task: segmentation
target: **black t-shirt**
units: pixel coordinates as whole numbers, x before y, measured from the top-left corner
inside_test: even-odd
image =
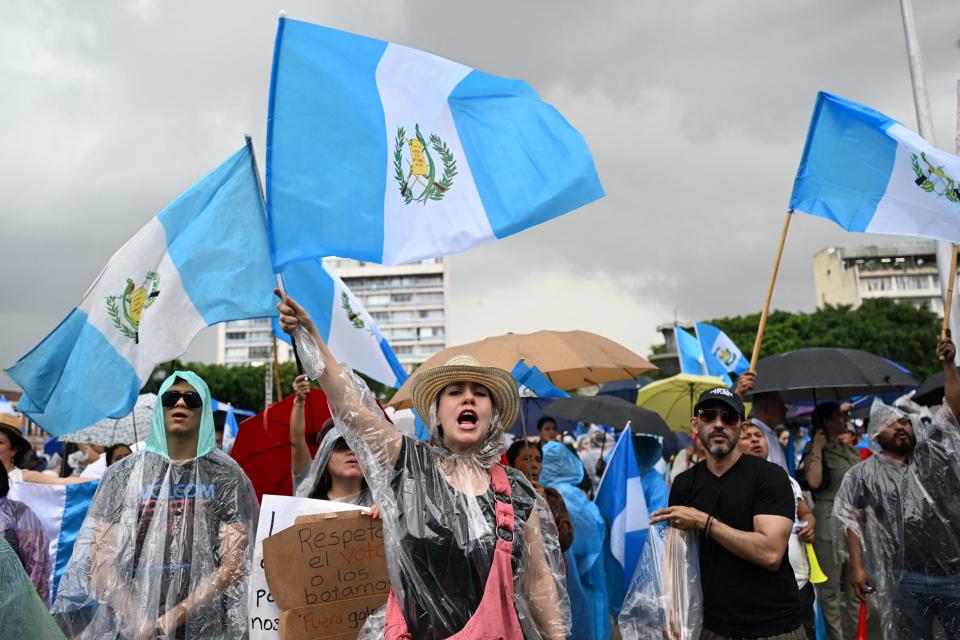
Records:
[[[443,478],[436,461],[436,455],[427,444],[408,437],[403,440],[391,484],[397,498],[400,532],[400,570],[404,599],[400,604],[412,637],[427,640],[448,638],[461,630],[479,606],[492,562],[495,545],[495,498],[492,489],[477,497],[468,497],[456,490]],[[515,570],[521,559],[524,527],[532,512],[537,493],[524,476],[513,468],[505,468],[511,488],[515,517],[513,564]],[[481,534],[476,536],[479,522],[475,519],[472,527],[470,505],[475,500],[485,525]]]
[[[702,539],[700,549],[700,568],[704,605],[704,628],[719,634],[745,638],[771,636],[792,631],[801,626],[802,620],[797,584],[785,550],[779,568],[771,571],[739,558],[712,539]],[[721,477],[714,476],[703,460],[676,478],[670,493],[670,505],[690,506],[713,516],[729,526],[744,531],[753,531],[753,516],[763,514],[783,516],[793,522],[795,514],[794,496],[787,475],[780,466],[745,454]]]

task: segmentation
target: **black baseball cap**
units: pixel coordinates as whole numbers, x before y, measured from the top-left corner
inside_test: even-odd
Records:
[[[700,396],[694,408],[694,415],[696,415],[701,407],[709,403],[721,403],[736,412],[742,420],[745,418],[744,406],[741,399],[727,387],[720,386],[704,391]]]

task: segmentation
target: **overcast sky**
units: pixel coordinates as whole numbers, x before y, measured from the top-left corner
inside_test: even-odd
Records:
[[[511,331],[581,328],[606,335],[646,355],[660,323],[759,311],[816,91],[824,89],[872,106],[916,129],[899,7],[897,0],[691,1],[557,2],[377,2],[357,1],[94,2],[15,0],[0,3],[0,218],[5,269],[0,281],[0,365],[7,366],[29,350],[74,307],[109,257],[162,207],[241,146],[243,132],[251,132],[262,162],[269,76],[277,13],[430,51],[487,72],[526,80],[583,134],[592,151],[608,197],[564,217],[450,259],[449,341],[453,344]],[[960,1],[914,0],[939,147],[955,150]],[[812,255],[827,245],[870,241],[871,237],[848,235],[825,220],[802,215],[792,224],[774,302],[777,309],[813,310]],[[193,343],[188,358],[213,360],[215,341],[210,331]]]

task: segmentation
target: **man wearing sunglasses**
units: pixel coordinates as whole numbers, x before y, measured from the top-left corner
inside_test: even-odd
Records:
[[[671,488],[669,507],[654,512],[650,523],[664,522],[681,529],[698,530],[701,535],[699,559],[704,610],[702,640],[721,640],[747,638],[778,640],[805,640],[798,588],[787,555],[787,547],[795,516],[794,495],[785,471],[777,465],[754,456],[743,455],[738,446],[744,408],[740,398],[724,386],[700,394],[690,425],[705,447],[706,458],[679,475]]]
[[[879,613],[884,638],[932,639],[934,617],[938,618],[949,639],[960,639],[960,423],[960,377],[954,364],[956,349],[950,338],[937,338],[937,354],[942,363],[944,378],[944,403],[930,421],[922,420],[875,400],[870,412],[869,437],[876,454],[851,469],[845,474],[834,504],[831,522],[835,546],[842,556],[849,555],[852,585],[859,599],[870,602]]]
[[[59,586],[53,612],[70,637],[147,639],[156,637],[201,639],[240,638],[247,633],[247,582],[252,556],[249,541],[255,529],[258,507],[252,485],[237,463],[216,447],[210,392],[205,382],[192,371],[177,371],[162,384],[148,432],[146,449],[130,455],[107,469],[84,521],[69,564]]]

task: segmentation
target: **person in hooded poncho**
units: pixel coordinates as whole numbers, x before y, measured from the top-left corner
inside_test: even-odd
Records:
[[[38,517],[26,504],[8,498],[10,486],[6,470],[0,464],[0,537],[4,538],[20,559],[27,574],[34,585],[38,595],[44,604],[48,605],[50,596],[50,577],[52,570],[49,554],[48,538]]]
[[[305,406],[310,389],[308,376],[302,374],[294,380],[295,399],[290,418],[291,448],[291,467],[295,496],[343,502],[366,507],[372,506],[372,495],[360,469],[356,455],[351,450],[331,419],[324,423],[318,435],[319,446],[315,456],[311,459],[305,436]]]
[[[429,427],[433,445],[401,434],[388,423],[365,384],[334,360],[304,309],[286,296],[279,305],[281,327],[296,338],[299,353],[309,376],[318,380],[327,397],[338,429],[358,457],[383,521],[391,589],[385,612],[383,635],[388,640],[407,638],[431,640],[446,638],[565,638],[570,626],[570,608],[563,582],[563,564],[553,520],[547,505],[521,473],[497,464],[504,425],[512,424],[519,412],[519,395],[513,378],[505,370],[483,366],[470,356],[458,356],[444,366],[417,371],[412,388],[414,407]]]
[[[182,639],[244,638],[247,634],[247,589],[258,510],[254,489],[239,465],[216,447],[210,391],[204,381],[191,371],[177,371],[162,383],[149,430],[146,450],[135,453],[109,467],[100,483],[77,540],[72,557],[59,586],[53,612],[62,628],[73,638],[108,639],[140,639],[162,637]]]
[[[960,425],[957,420],[960,408],[960,379],[954,366],[955,348],[950,339],[938,339],[937,354],[943,362],[946,401],[930,421],[914,418],[877,400],[871,408],[869,434],[876,454],[847,472],[835,500],[831,523],[837,554],[850,560],[853,586],[861,600],[874,599],[885,638],[932,639],[934,617],[938,617],[949,638],[960,639]]]
[[[63,640],[64,636],[38,595],[17,554],[4,537],[0,537],[0,637],[22,640]]]
[[[555,441],[543,444],[543,462],[539,480],[544,486],[559,491],[563,498],[573,524],[574,533],[573,544],[567,552],[567,589],[570,599],[573,618],[571,637],[587,639],[605,639],[611,637],[610,610],[603,556],[604,542],[607,535],[606,524],[597,506],[591,502],[579,487],[585,471],[578,457],[563,444]]]

